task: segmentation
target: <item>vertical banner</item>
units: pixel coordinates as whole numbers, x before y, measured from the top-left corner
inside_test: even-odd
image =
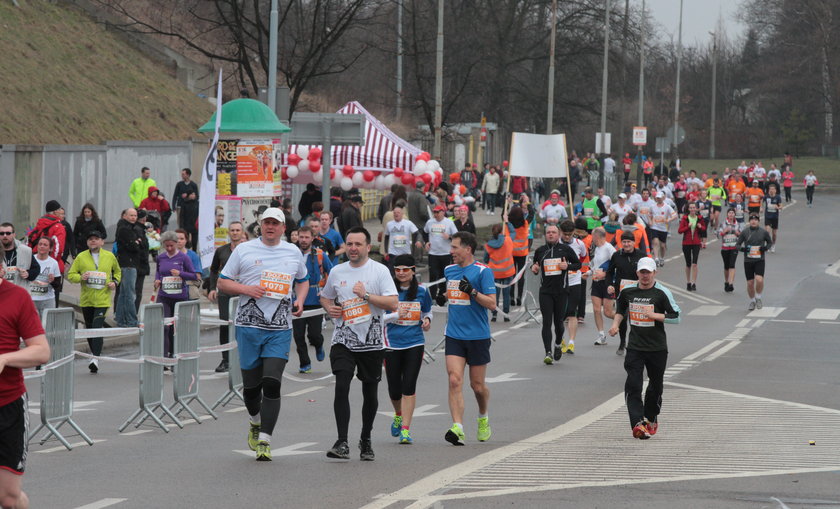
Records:
[[[199,237],[198,241],[199,255],[203,267],[210,267],[215,249],[214,228],[214,214],[215,200],[216,190],[216,172],[217,150],[222,114],[222,72],[220,68],[217,90],[217,94],[214,136],[203,165],[200,191],[199,196]]]

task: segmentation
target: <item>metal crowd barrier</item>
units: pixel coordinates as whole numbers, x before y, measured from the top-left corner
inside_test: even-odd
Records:
[[[240,366],[238,348],[235,347],[229,350],[228,388],[226,392],[215,402],[211,408],[213,410],[220,406],[224,407],[236,397],[244,403],[244,398],[241,392],[244,386]],[[239,297],[233,297],[229,299],[229,320],[227,326],[229,331],[228,335],[229,343],[236,345],[236,332],[234,322],[239,303]]]
[[[533,255],[529,255],[525,264],[525,272],[523,276],[525,279],[525,286],[523,296],[523,304],[522,311],[518,317],[512,323],[517,323],[524,318],[526,321],[533,320],[541,325],[541,316],[536,315],[540,312],[539,303],[539,293],[541,284],[540,275],[532,272],[530,268],[533,264]]]
[[[41,425],[29,435],[29,441],[44,428],[49,432],[39,441],[42,446],[52,435],[69,450],[73,448],[58,429],[67,422],[90,446],[95,442],[72,420],[73,408],[74,374],[74,352],[75,312],[72,308],[47,309],[44,316],[44,327],[47,340],[50,347],[50,363],[44,367],[41,383],[41,392],[40,409]]]
[[[199,368],[199,344],[201,319],[200,314],[200,301],[181,301],[175,305],[174,314],[175,318],[174,349],[174,354],[178,362],[174,369],[174,381],[173,385],[175,401],[169,410],[177,416],[184,410],[198,423],[202,422],[198,415],[189,407],[189,403],[196,402],[214,419],[218,419],[217,416],[198,394],[200,377]]]
[[[140,383],[139,398],[139,407],[117,430],[122,433],[134,420],[143,414],[143,419],[136,423],[135,428],[139,427],[148,417],[165,432],[170,432],[161,417],[168,416],[179,428],[183,428],[183,423],[163,404],[164,376],[164,363],[155,361],[162,359],[164,354],[164,313],[162,304],[144,304],[140,310],[140,320],[143,325],[140,338],[140,355],[143,361],[139,368],[139,379]],[[163,411],[159,418],[156,414],[157,410]]]

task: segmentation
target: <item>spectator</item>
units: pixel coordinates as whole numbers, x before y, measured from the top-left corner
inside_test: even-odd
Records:
[[[181,180],[176,184],[171,203],[171,207],[178,212],[179,218],[181,212],[180,210],[182,205],[185,201],[189,200],[189,196],[194,193],[198,197],[199,191],[197,184],[191,180],[191,168],[185,168],[181,170]]]
[[[152,186],[149,189],[148,197],[141,202],[140,208],[147,211],[147,215],[150,219],[155,217],[157,222],[156,229],[160,231],[164,230],[169,218],[171,214],[171,210],[169,202],[163,197],[157,187]],[[192,196],[196,193],[191,193],[187,196]],[[156,221],[149,221],[154,224]]]
[[[191,249],[197,249],[198,231],[197,225],[199,213],[199,202],[195,193],[190,193],[185,201],[181,202],[181,209],[179,215],[179,227],[187,232],[191,240]]]
[[[28,289],[29,283],[35,280],[39,274],[40,266],[35,259],[35,255],[30,247],[15,239],[15,229],[13,224],[7,222],[0,224],[0,246],[5,252],[4,257],[1,261],[5,263],[5,280],[23,288]]]
[[[130,208],[125,210],[117,224],[116,240],[117,258],[121,271],[122,277],[119,288],[119,292],[116,296],[115,319],[119,327],[137,327],[137,303],[142,296],[142,290],[138,296],[137,283],[140,278],[138,274],[143,270],[144,256],[146,269],[148,272],[148,253],[145,240],[145,233],[141,227],[137,226],[138,214],[136,209]]]
[[[346,234],[349,229],[358,227],[363,228],[363,223],[360,210],[364,203],[362,197],[358,195],[354,195],[348,200],[343,203],[341,213],[339,224],[339,229],[342,238],[346,238]]]
[[[74,229],[73,227],[76,250],[76,254],[80,253],[88,249],[88,244],[87,242],[90,232],[94,231],[99,232],[104,241],[106,237],[106,229],[97,212],[94,206],[89,202],[84,204],[82,209],[79,215],[76,219]]]
[[[385,223],[383,218],[386,213],[393,208],[392,201],[393,196],[399,189],[403,189],[400,184],[395,183],[391,186],[389,194],[384,195],[380,201],[377,212],[377,217],[383,225]]]
[[[150,177],[150,169],[144,166],[141,170],[141,175],[132,182],[129,191],[129,197],[133,204],[134,208],[138,208],[143,200],[149,196],[148,191],[151,186],[156,186],[156,182]]]
[[[312,213],[312,205],[317,201],[321,201],[320,194],[315,184],[311,183],[306,185],[306,190],[301,197],[298,206],[298,211],[302,219],[308,216]],[[285,215],[289,218],[288,214]]]

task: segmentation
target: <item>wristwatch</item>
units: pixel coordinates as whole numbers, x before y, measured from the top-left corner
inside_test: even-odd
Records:
[[[366,292],[363,297],[365,301],[369,301],[370,297],[370,294],[367,292]]]
[[[473,289],[471,293],[470,292],[471,297],[475,298],[476,297],[478,293],[476,289]]]

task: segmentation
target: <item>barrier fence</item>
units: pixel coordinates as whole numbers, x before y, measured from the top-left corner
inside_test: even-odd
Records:
[[[214,410],[220,406],[225,406],[232,401],[235,397],[244,403],[244,398],[242,392],[244,386],[240,369],[236,369],[239,365],[239,358],[238,349],[234,348],[229,351],[229,366],[233,367],[229,369],[228,384],[228,388],[226,392],[220,396],[210,409]],[[239,297],[233,297],[229,299],[229,309],[228,316],[235,317],[239,302]],[[235,327],[232,320],[226,325],[221,325],[229,327],[228,337],[230,343],[236,343],[235,332]]]
[[[178,362],[174,369],[175,379],[173,385],[175,403],[170,408],[170,412],[174,411],[176,417],[184,410],[198,423],[202,422],[198,415],[188,405],[196,401],[214,420],[219,418],[203,400],[198,394],[200,381],[199,364],[199,343],[201,319],[200,314],[200,302],[196,300],[178,302],[175,306],[175,320],[174,355]]]

